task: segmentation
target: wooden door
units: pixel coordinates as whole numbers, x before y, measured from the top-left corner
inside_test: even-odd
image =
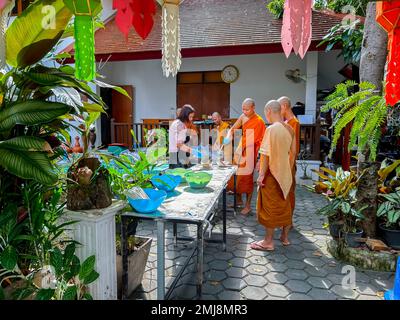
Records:
[[[200,118],[202,113],[202,84],[178,84],[177,93],[177,107],[181,107],[186,104],[189,104],[196,109],[196,118]]]
[[[134,120],[134,105],[133,101],[134,97],[134,90],[133,86],[129,85],[120,85],[120,87],[124,89],[132,99],[132,100],[128,98],[120,93],[112,89],[111,118],[114,119],[114,126],[111,126],[111,130],[115,131],[110,135],[113,136],[116,143],[122,143],[128,145],[130,148],[133,144],[133,139],[130,130],[132,127]]]
[[[210,115],[214,112],[219,112],[223,118],[229,118],[230,94],[230,85],[226,83],[207,83],[203,85],[202,102],[202,112],[205,114]]]

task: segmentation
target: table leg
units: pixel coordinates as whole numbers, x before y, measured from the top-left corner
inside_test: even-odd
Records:
[[[226,229],[227,211],[227,203],[226,199],[227,197],[227,193],[226,186],[223,191],[223,209],[222,214],[223,212],[223,251],[226,251]],[[236,195],[235,196],[236,198]]]
[[[121,299],[124,300],[127,298],[128,290],[128,247],[127,243],[128,221],[128,217],[121,216],[121,244],[122,266],[122,294]]]
[[[163,220],[157,220],[157,300],[165,300],[165,225]]]
[[[203,225],[204,224],[200,223],[197,226],[197,298],[200,299],[202,295],[203,274],[203,250],[204,246],[203,231]]]
[[[174,243],[176,247],[177,245],[177,223],[173,223],[173,231]]]
[[[237,176],[238,175],[234,174],[234,191],[233,189],[234,195],[234,199],[233,210],[234,216],[236,216],[237,204],[237,196],[236,192],[237,186]]]

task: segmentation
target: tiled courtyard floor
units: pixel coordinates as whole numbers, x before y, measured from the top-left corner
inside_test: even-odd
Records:
[[[394,274],[390,273],[356,270],[356,289],[342,287],[342,281],[346,273],[342,273],[343,264],[337,261],[326,250],[327,231],[322,226],[324,219],[315,214],[316,209],[324,205],[324,198],[298,186],[296,194],[296,208],[294,218],[294,227],[290,234],[291,246],[285,248],[276,240],[274,252],[263,252],[250,249],[250,243],[262,239],[265,231],[257,222],[255,214],[255,196],[253,200],[253,213],[248,218],[228,212],[227,231],[227,251],[223,252],[220,244],[206,243],[204,253],[204,274],[203,299],[250,299],[254,300],[287,299],[366,299],[371,300],[382,299],[382,293],[393,286]],[[156,299],[157,278],[156,261],[156,231],[154,223],[146,221],[139,224],[137,235],[152,236],[153,242],[142,286],[131,296],[135,299]],[[167,287],[171,282],[194,244],[181,242],[175,247],[172,237],[172,226],[168,226],[166,241],[168,248],[166,254],[166,279]],[[173,299],[196,299],[196,275],[193,271],[196,262],[194,257],[172,295]],[[193,230],[181,224],[177,229],[180,236],[194,235]],[[219,220],[213,230],[215,239],[221,233],[222,225]],[[228,196],[228,203],[232,200],[232,196]],[[279,231],[275,237],[278,239]]]

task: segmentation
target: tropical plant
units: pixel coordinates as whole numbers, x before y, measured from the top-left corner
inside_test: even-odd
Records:
[[[332,27],[329,31],[323,38],[323,40],[316,46],[318,47],[326,44],[325,51],[330,51],[337,48],[342,48],[338,56],[338,57],[343,56],[344,62],[358,64],[360,60],[361,56],[361,49],[363,37],[363,24],[360,23],[360,20],[356,20],[354,21],[348,20],[346,24],[338,24]]]
[[[383,218],[385,222],[385,227],[393,229],[400,229],[400,188],[396,188],[398,189],[394,192],[389,194],[381,194],[380,196],[386,200],[379,205],[377,213],[377,217]]]
[[[335,12],[340,13],[346,13],[350,12],[360,16],[366,16],[366,7],[368,3],[371,0],[328,0],[327,3],[327,7]]]
[[[379,179],[378,184],[378,192],[385,194],[390,193],[397,188],[400,187],[400,159],[398,160],[385,159],[381,164],[381,166],[378,172]]]
[[[376,88],[373,84],[366,82],[359,83],[359,91],[352,93],[357,83],[353,81],[346,81],[346,83],[337,84],[335,91],[327,97],[327,103],[321,110],[325,112],[331,109],[337,111],[333,121],[334,135],[333,133],[330,155],[331,155],[336,146],[341,134],[343,130],[348,124],[352,123],[348,148],[350,150],[357,145],[359,152],[366,152],[368,157],[372,162],[376,159],[378,147],[381,135],[381,128],[386,120],[387,114],[387,108],[385,98],[381,95],[376,95]]]
[[[279,19],[283,17],[284,8],[284,4],[285,0],[271,0],[266,6],[269,11],[274,17],[274,18]]]

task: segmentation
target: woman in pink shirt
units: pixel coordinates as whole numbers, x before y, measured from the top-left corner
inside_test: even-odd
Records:
[[[193,120],[195,112],[194,108],[189,104],[183,106],[181,111],[177,119],[170,124],[169,133],[169,168],[183,167],[183,166],[187,167],[189,163],[189,157],[192,152],[192,148],[187,145],[186,144],[194,134],[195,127],[193,123]]]

